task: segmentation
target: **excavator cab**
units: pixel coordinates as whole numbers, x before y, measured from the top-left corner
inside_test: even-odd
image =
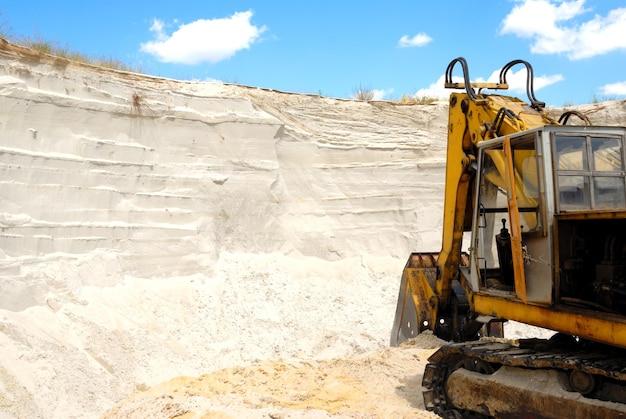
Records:
[[[553,305],[626,315],[626,243],[620,232],[626,231],[626,200],[624,154],[625,128],[614,127],[560,126],[554,125],[539,128],[478,144],[478,165],[472,227],[471,262],[468,272],[474,292],[517,299],[530,304]],[[518,255],[512,255],[518,240]]]

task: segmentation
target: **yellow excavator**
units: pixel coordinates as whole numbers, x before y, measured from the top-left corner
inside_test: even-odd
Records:
[[[534,98],[532,65],[521,59],[504,65],[497,83],[471,83],[466,60],[460,56],[447,65],[445,87],[465,90],[450,95],[442,245],[441,252],[411,254],[403,271],[390,345],[395,346],[427,330],[447,342],[429,358],[422,380],[426,408],[445,418],[626,418],[626,127],[593,127],[582,112],[568,111],[557,119],[549,116],[543,103]],[[528,103],[514,97],[484,92],[508,88],[507,75],[512,66],[526,66]],[[503,322],[513,321],[555,331],[551,338],[503,339]],[[461,65],[463,82],[453,82],[453,69]]]

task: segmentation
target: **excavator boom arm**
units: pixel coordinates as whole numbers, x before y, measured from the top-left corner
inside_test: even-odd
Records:
[[[451,93],[449,105],[447,157],[443,219],[442,246],[436,257],[436,279],[431,281],[415,280],[412,284],[409,278],[421,276],[415,269],[426,269],[427,276],[432,277],[432,266],[417,266],[409,260],[403,276],[397,311],[392,332],[391,344],[396,345],[428,328],[443,337],[463,340],[476,333],[477,325],[467,324],[461,319],[458,306],[450,306],[458,303],[460,298],[465,305],[463,290],[456,285],[457,292],[452,292],[458,281],[462,258],[463,233],[470,230],[473,218],[474,176],[476,168],[476,148],[478,143],[498,137],[549,124],[559,124],[543,113],[543,103],[536,100],[533,90],[532,67],[527,62],[520,60],[512,61],[503,67],[498,83],[470,83],[466,60],[460,57],[450,63],[446,71],[446,87],[466,89],[464,93]],[[527,91],[531,105],[512,97],[477,93],[474,89],[503,89],[509,87],[506,79],[507,71],[516,64],[524,64],[528,71]],[[464,82],[454,82],[452,74],[456,64],[462,65]],[[429,295],[428,303],[422,300],[425,294]],[[425,285],[432,288],[426,292],[422,289]]]

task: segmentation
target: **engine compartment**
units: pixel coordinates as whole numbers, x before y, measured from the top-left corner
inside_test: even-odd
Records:
[[[559,303],[616,314],[626,315],[626,233],[626,219],[611,218],[570,220],[557,220],[558,270],[556,296]]]

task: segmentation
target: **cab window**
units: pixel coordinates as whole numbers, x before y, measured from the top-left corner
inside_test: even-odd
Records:
[[[558,192],[557,205],[559,211],[622,208],[626,205],[626,190],[624,180],[623,147],[622,138],[614,137],[601,137],[557,135],[554,140],[555,162]]]

